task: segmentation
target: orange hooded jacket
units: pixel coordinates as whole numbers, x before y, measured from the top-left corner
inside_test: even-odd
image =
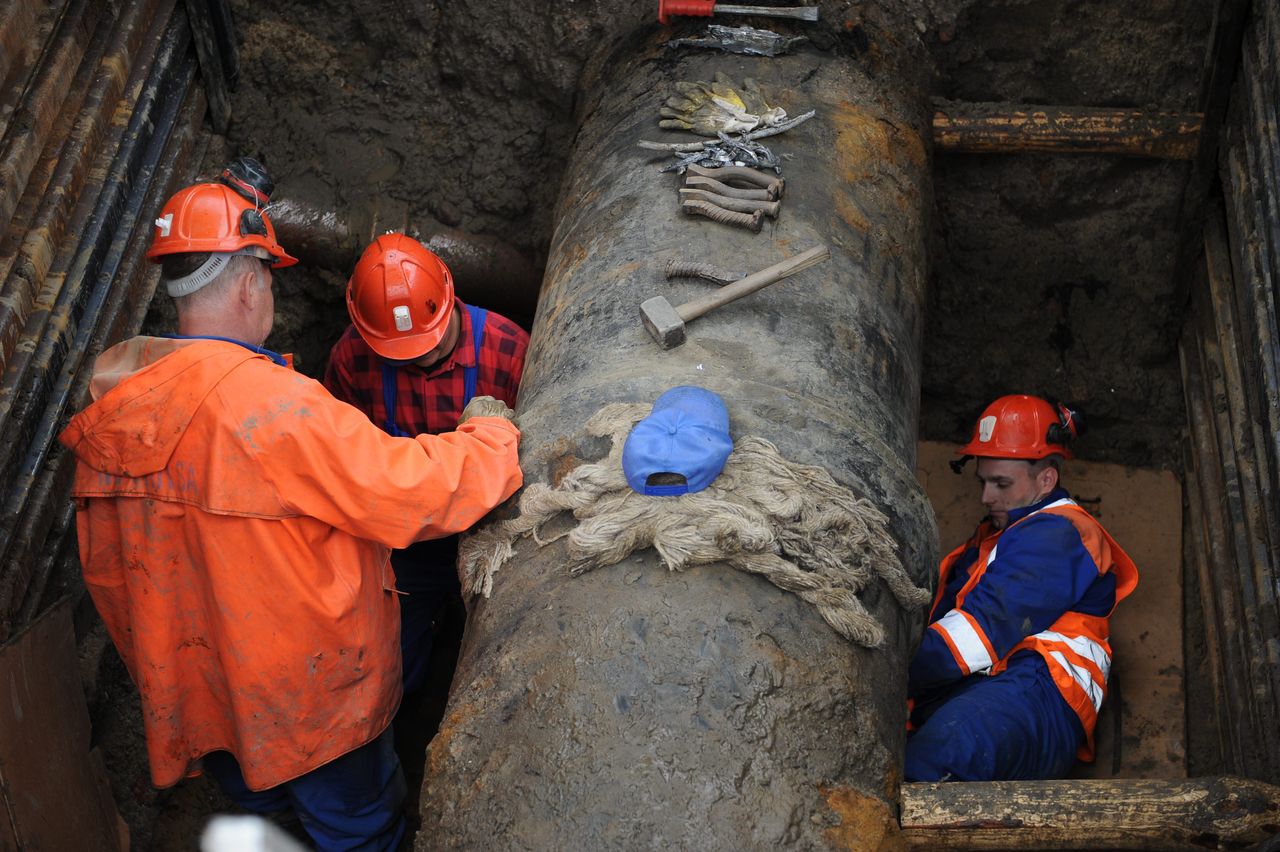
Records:
[[[59,439],[78,456],[74,488],[81,559],[86,585],[141,693],[153,782],[167,788],[194,770],[201,755],[220,749],[236,755],[249,788],[260,791],[297,777],[372,740],[387,727],[400,700],[399,617],[388,549],[465,530],[519,488],[518,429],[501,418],[473,418],[452,433],[393,439],[317,383],[233,342],[137,337],[107,350],[97,361],[91,387],[92,404],[73,419]]]

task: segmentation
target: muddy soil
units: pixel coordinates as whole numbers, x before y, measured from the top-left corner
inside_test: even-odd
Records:
[[[241,71],[225,148],[213,147],[206,175],[228,154],[258,156],[276,177],[278,194],[335,210],[366,209],[380,197],[408,206],[410,221],[426,232],[441,226],[500,236],[544,263],[560,179],[574,134],[578,76],[587,58],[621,32],[652,24],[656,4],[613,1],[535,4],[474,0],[388,4],[366,0],[254,3],[232,0],[241,46]],[[1172,278],[1184,164],[1101,157],[948,155],[936,158],[933,275],[923,358],[922,438],[960,440],[986,400],[1010,391],[1040,392],[1079,403],[1091,418],[1091,432],[1078,448],[1086,458],[1137,465],[1174,467],[1184,419],[1175,345],[1185,307],[1173,298]],[[1195,109],[1212,4],[1209,0],[1155,0],[1140,4],[1110,0],[1014,0],[977,3],[918,1],[917,32],[937,60],[935,94],[961,100]],[[347,323],[341,295],[348,271],[297,267],[277,274],[277,328],[267,345],[297,354],[302,371],[318,376],[329,347]],[[876,35],[873,3],[823,2],[824,19],[842,22],[842,38],[854,43]],[[172,838],[189,834],[216,795],[198,788],[179,809],[178,826],[143,832],[155,849],[185,848]],[[147,322],[153,330],[169,321],[163,294]],[[154,812],[150,801],[130,821]]]
[[[366,210],[379,202],[407,206],[410,222],[426,233],[442,226],[501,236],[540,263],[545,260],[560,174],[574,131],[578,76],[587,58],[622,31],[653,24],[649,4],[598,2],[529,7],[492,0],[409,4],[392,14],[373,0],[331,0],[323,3],[233,4],[241,40],[241,73],[224,152],[258,156],[276,176],[279,194],[336,211]],[[1184,307],[1172,295],[1174,249],[1185,164],[1108,157],[939,155],[935,167],[936,199],[933,285],[923,357],[922,438],[959,441],[986,400],[1009,391],[1036,392],[1075,402],[1089,415],[1090,432],[1077,449],[1087,458],[1144,466],[1175,467],[1183,412],[1175,347]],[[1161,0],[1147,4],[1064,1],[953,2],[919,5],[915,28],[937,59],[935,94],[958,100],[1192,110],[1196,105],[1212,3],[1207,0]],[[278,276],[280,310],[271,346],[296,353],[301,370],[315,376],[346,321],[341,295],[348,270],[289,269]],[[872,3],[823,3],[823,14],[857,39],[875,38],[876,13]],[[166,307],[158,303],[150,327],[163,325]]]
[[[926,438],[952,442],[965,435],[985,401],[1006,392],[1037,392],[1078,403],[1089,418],[1090,432],[1077,447],[1085,458],[1132,465],[1176,468],[1184,416],[1176,345],[1186,307],[1172,292],[1179,209],[1186,164],[1114,157],[940,155],[935,160],[936,227],[934,281],[925,338],[921,430]],[[1163,0],[1140,4],[1052,1],[973,3],[951,30],[932,32],[939,66],[936,93],[951,100],[1196,110],[1204,52],[1214,4],[1203,0]]]

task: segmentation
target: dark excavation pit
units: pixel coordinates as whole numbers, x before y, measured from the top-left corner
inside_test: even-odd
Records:
[[[527,4],[492,1],[390,5],[370,0],[256,3],[233,0],[242,67],[225,144],[212,145],[201,175],[214,174],[228,155],[257,156],[273,174],[277,195],[338,212],[392,199],[424,232],[446,227],[502,238],[542,265],[546,260],[560,180],[575,135],[578,77],[593,54],[622,32],[654,26],[656,3]],[[1173,294],[1179,208],[1188,164],[1098,156],[937,154],[934,161],[932,271],[923,344],[920,438],[961,442],[986,402],[1008,392],[1038,393],[1078,404],[1089,418],[1090,432],[1077,448],[1084,459],[1167,469],[1178,465],[1184,414],[1176,346],[1186,308]],[[1213,5],[1207,0],[1162,0],[1146,3],[1011,0],[987,3],[922,3],[917,30],[935,58],[934,95],[957,100],[1194,110]],[[277,320],[268,347],[297,354],[300,370],[316,377],[347,321],[342,293],[350,270],[309,268],[304,264],[276,274]],[[117,796],[136,800],[125,812],[143,849],[191,849],[205,817],[223,801],[208,783],[159,797],[117,789]],[[118,786],[146,777],[144,748],[120,732],[140,725],[119,665],[104,664],[94,720]],[[874,61],[877,21],[874,3],[823,3],[824,16],[846,23],[827,45]],[[161,289],[152,305],[145,331],[171,330],[172,309]],[[440,708],[414,710],[433,728]],[[637,154],[635,168],[654,168]]]

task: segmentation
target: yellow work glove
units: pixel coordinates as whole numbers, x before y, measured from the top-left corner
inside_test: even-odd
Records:
[[[498,417],[514,422],[514,411],[503,402],[491,396],[483,395],[474,397],[464,408],[459,418],[458,425],[460,426],[472,417]]]
[[[664,128],[689,130],[700,135],[715,136],[719,133],[741,133],[778,124],[787,118],[785,110],[770,107],[757,82],[751,78],[746,78],[741,86],[737,86],[723,73],[717,72],[713,82],[679,82],[675,83],[678,94],[670,97],[660,109],[660,126]]]

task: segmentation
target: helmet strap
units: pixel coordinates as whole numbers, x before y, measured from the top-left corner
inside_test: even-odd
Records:
[[[189,295],[201,289],[220,275],[232,257],[239,255],[251,256],[264,260],[270,259],[270,255],[263,257],[265,250],[253,247],[231,252],[212,252],[207,260],[193,272],[180,278],[165,280],[166,290],[170,296],[176,298]]]

